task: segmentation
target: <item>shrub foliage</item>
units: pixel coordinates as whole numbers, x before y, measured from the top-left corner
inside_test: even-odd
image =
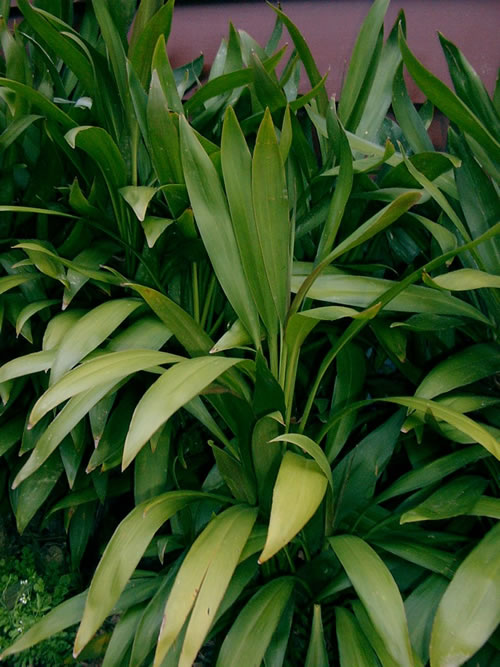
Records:
[[[73,655],[86,650],[108,616],[120,614],[105,650],[103,665],[272,665],[434,665],[488,664],[500,645],[495,629],[500,617],[499,502],[499,223],[500,144],[499,89],[492,99],[457,46],[440,36],[455,92],[424,68],[407,46],[403,13],[387,36],[382,25],[389,0],[375,0],[362,26],[338,102],[328,99],[323,78],[299,30],[279,8],[268,9],[275,26],[265,46],[232,25],[203,84],[203,57],[174,70],[166,49],[174,1],[142,0],[133,21],[136,2],[101,0],[88,3],[78,29],[72,26],[71,3],[18,1],[24,20],[12,31],[2,19],[0,37],[4,56],[0,81],[0,318],[2,345],[0,375],[0,478],[3,509],[13,512],[20,533],[33,521],[59,512],[67,530],[73,566],[91,568],[90,588],[57,606],[2,654],[5,658],[79,622]],[[447,152],[436,152],[427,134],[436,107],[450,119]],[[403,75],[405,68],[429,100],[418,109],[411,103]],[[310,88],[298,87],[304,71]],[[281,47],[285,30],[291,44]]]

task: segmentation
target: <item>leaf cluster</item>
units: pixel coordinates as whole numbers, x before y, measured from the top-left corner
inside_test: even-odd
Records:
[[[498,89],[492,99],[458,48],[441,36],[455,93],[422,66],[406,44],[404,14],[384,36],[384,17],[390,0],[373,1],[357,39],[338,104],[330,98],[305,40],[286,14],[274,7],[275,26],[265,47],[231,25],[204,82],[202,57],[175,70],[167,57],[174,1],[142,0],[134,16],[136,2],[98,0],[88,3],[80,26],[73,27],[66,3],[18,1],[25,20],[12,31],[1,23],[0,132],[0,319],[2,343],[0,374],[0,486],[3,507],[14,514],[18,530],[60,512],[67,532],[73,567],[91,570],[90,588],[54,608],[1,655],[7,658],[79,622],[73,655],[104,653],[103,665],[191,665],[196,659],[221,666],[246,665],[454,665],[489,660],[499,648],[500,590],[498,543],[500,430],[498,390],[500,121]],[[450,119],[447,152],[436,151],[427,133],[436,107]],[[405,89],[404,67],[429,100],[417,110]],[[108,617],[120,618],[105,640],[95,635]],[[285,29],[292,41],[289,49],[279,46]],[[310,89],[298,87],[304,70]]]

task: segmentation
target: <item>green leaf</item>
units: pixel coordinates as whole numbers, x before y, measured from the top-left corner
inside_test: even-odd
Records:
[[[225,638],[216,663],[216,667],[252,667],[261,663],[294,588],[294,580],[288,577],[281,577],[272,580],[259,588],[258,592],[253,596],[240,613]]]
[[[308,46],[302,35],[296,26],[287,15],[282,12],[278,7],[271,5],[271,7],[286,27],[288,31],[303,65],[312,87],[315,87],[321,80],[321,76]],[[328,95],[325,87],[322,87],[318,96],[318,105],[320,112],[325,113],[328,107]]]
[[[309,644],[306,658],[305,667],[315,667],[320,665],[323,667],[328,667],[329,662],[324,633],[321,612],[321,605],[315,604],[313,611],[313,618]],[[338,618],[337,620],[337,628],[338,626]]]
[[[432,278],[433,283],[434,283],[444,290],[461,291],[484,288],[500,288],[500,276],[473,269],[463,269],[443,274]]]
[[[102,399],[117,384],[115,380],[99,386],[71,398],[45,430],[38,440],[29,458],[19,472],[13,483],[13,489],[31,475],[36,472],[63,440],[98,401]]]
[[[51,368],[56,355],[56,349],[51,349],[33,353],[16,358],[3,365],[0,369],[0,382],[5,382],[12,379],[26,375],[30,375],[42,371],[46,371]]]
[[[352,665],[359,667],[374,667],[376,663],[376,657],[366,637],[362,631],[357,621],[350,612],[341,607],[336,607],[335,611],[336,615],[336,623],[335,623],[337,639],[339,649],[340,667],[349,667]]]
[[[90,248],[85,249],[74,258],[74,264],[81,267],[83,266],[92,271],[98,271],[101,265],[108,261],[115,250],[115,246],[109,243],[103,242],[97,242]],[[62,305],[62,310],[66,309],[76,295],[88,281],[90,278],[74,268],[68,268],[66,275],[66,279],[68,286],[64,291]]]
[[[24,420],[23,416],[18,416],[5,423],[0,426],[0,457],[6,452],[15,444],[20,441],[24,430]]]
[[[392,84],[395,72],[401,60],[401,55],[398,44],[398,28],[400,21],[405,31],[405,20],[404,13],[400,11],[389,36],[383,47],[370,91],[360,120],[356,129],[357,135],[369,141],[374,141],[378,138],[378,134],[391,103],[392,97]]]
[[[68,130],[78,125],[72,118],[60,109],[44,95],[40,92],[29,86],[22,83],[5,78],[0,77],[0,87],[4,87],[13,91],[31,104],[41,112],[49,119],[54,121],[62,125],[64,129]]]
[[[384,471],[394,451],[400,435],[400,430],[404,420],[404,411],[398,411],[391,417],[377,428],[370,432],[335,466],[333,477],[335,506],[335,523],[340,522],[346,516],[367,504],[373,496],[376,483]]]
[[[126,468],[144,445],[157,430],[163,424],[181,407],[196,396],[212,382],[222,374],[241,360],[218,357],[200,357],[181,362],[164,373],[148,390],[139,402],[134,412],[124,447],[122,469]]]
[[[289,543],[311,518],[318,508],[326,492],[328,480],[315,461],[287,451],[284,456],[280,467],[274,488],[268,534],[264,548],[259,558],[260,564],[268,560]]]
[[[421,503],[401,516],[400,524],[424,520],[437,520],[449,518],[465,514],[471,510],[482,494],[487,485],[487,480],[476,476],[464,476],[455,479],[442,487]]]
[[[331,489],[333,490],[333,480],[330,465],[323,451],[319,445],[307,436],[301,434],[291,433],[287,433],[278,436],[269,442],[287,442],[296,445],[313,458],[327,479]]]
[[[381,559],[371,547],[360,538],[350,535],[343,535],[329,538],[330,545],[341,562],[367,613],[376,630],[382,639],[391,657],[401,666],[413,667],[414,663],[410,643],[406,618],[403,602],[398,588],[391,574]]]
[[[445,456],[437,458],[424,465],[401,476],[377,497],[377,502],[383,502],[388,499],[396,496],[410,492],[423,487],[440,481],[457,470],[490,455],[482,446],[474,445]]]
[[[38,312],[58,303],[59,303],[59,300],[45,300],[41,301],[38,301],[27,305],[20,311],[16,321],[16,334],[18,337],[23,327],[30,318]]]
[[[480,78],[464,56],[456,46],[445,38],[441,33],[437,33],[445,55],[452,80],[457,94],[474,112],[481,120],[485,127],[490,129],[495,137],[499,138],[500,132],[500,120],[486,89]]]
[[[37,277],[36,274],[19,274],[15,275],[11,275],[0,277],[0,294],[2,294]]]
[[[408,47],[401,30],[399,32],[399,42],[404,62],[411,75],[419,87],[430,101],[437,107],[453,122],[477,141],[491,156],[496,161],[500,160],[500,145],[476,116],[448,87],[425,68],[415,57]]]
[[[422,121],[412,102],[407,90],[403,75],[403,64],[401,63],[396,71],[393,82],[393,88],[392,107],[398,123],[407,141],[414,153],[435,150]]]
[[[191,316],[187,312],[171,299],[157,291],[149,287],[133,283],[127,283],[126,286],[131,288],[140,294],[140,295],[162,322],[163,321],[177,339],[185,348],[191,356],[199,356],[204,354],[208,354],[213,346],[213,342],[209,336]]]
[[[339,167],[339,174],[336,182],[333,196],[329,208],[318,247],[316,258],[317,262],[322,261],[331,251],[336,238],[353,185],[353,163],[351,150],[344,129],[337,118],[333,101],[329,109],[332,139]]]
[[[125,163],[121,153],[116,144],[111,137],[103,128],[88,126],[79,126],[68,131],[65,136],[67,142],[73,148],[80,148],[89,154],[95,161],[101,170],[110,190],[113,191],[126,185],[127,175]]]
[[[404,397],[393,397],[381,400],[397,404],[426,413],[428,411],[435,419],[442,420],[454,427],[463,433],[471,437],[473,442],[479,443],[498,459],[500,459],[500,442],[481,425],[468,417],[435,401],[420,398]]]
[[[181,509],[191,503],[211,497],[207,494],[198,492],[172,491],[140,504],[119,524],[105,550],[95,572],[90,586],[83,616],[75,641],[74,654],[78,655],[90,640],[114,607],[152,538],[162,524]]]
[[[122,614],[114,628],[102,662],[102,667],[115,667],[116,665],[123,664],[128,656],[127,653],[129,648],[132,643],[134,636],[145,607],[143,603],[128,609]]]
[[[375,0],[364,20],[356,40],[340,98],[339,109],[339,117],[344,126],[352,130],[356,127],[358,119],[354,119],[354,111],[362,96],[367,94],[367,85],[374,81],[369,79],[371,63],[379,39],[379,35],[383,28],[384,17],[389,4],[389,0]]]
[[[57,455],[52,457],[41,467],[34,473],[30,479],[24,481],[12,494],[12,502],[18,531],[21,535],[27,526],[43,503],[47,498],[54,487],[63,471],[63,467],[60,459]]]
[[[99,345],[133,312],[141,305],[141,301],[134,299],[119,299],[109,301],[97,306],[78,320],[64,338],[57,350],[56,357],[52,366],[50,382],[54,383],[58,380],[69,370]]]
[[[152,74],[147,106],[148,145],[151,157],[160,185],[171,184],[183,184],[184,176],[182,171],[178,127],[169,111],[167,95],[163,89],[161,82],[161,73],[155,69]],[[170,212],[175,215],[175,211]]]
[[[216,342],[210,351],[211,354],[213,354],[231,349],[247,347],[252,344],[252,340],[250,336],[239,319],[238,318]]]
[[[276,335],[278,326],[277,317],[269,276],[266,272],[265,259],[269,252],[265,253],[265,247],[271,240],[269,229],[264,236],[263,229],[258,229],[252,198],[252,159],[244,137],[233,110],[230,106],[226,112],[222,131],[221,160],[225,186],[231,214],[233,228],[246,278],[260,315],[270,335]],[[279,230],[274,224],[271,230],[275,239]]]
[[[362,308],[366,308],[370,306],[388,290],[399,283],[384,279],[338,273],[320,275],[306,293],[309,297],[321,301],[344,304]],[[425,287],[410,285],[390,300],[383,310],[416,313],[429,313],[451,315],[458,317],[468,317],[490,325],[489,320],[478,310],[465,302],[442,292]],[[292,275],[291,288],[293,292],[298,292],[304,282],[304,275]]]
[[[151,350],[124,349],[124,350],[103,355],[83,363],[79,366],[66,374],[40,397],[34,406],[31,413],[31,423],[35,424],[46,414],[55,407],[69,398],[94,387],[114,380],[118,381],[129,375],[155,366],[184,360],[184,358],[168,353]]]
[[[160,35],[156,44],[152,59],[152,71],[156,71],[166,98],[169,109],[176,113],[180,114],[184,114],[183,106],[177,90],[174,73],[170,64],[166,47],[166,43],[164,35]]]
[[[336,365],[337,375],[336,375],[331,407],[331,413],[344,407],[357,398],[363,387],[366,374],[366,362],[363,350],[355,344],[347,344],[337,355]],[[325,449],[325,453],[330,463],[334,460],[343,447],[353,428],[356,420],[356,412],[348,414],[336,423],[328,433]]]
[[[236,506],[224,511],[210,522],[194,543],[185,558],[174,583],[164,611],[164,620],[158,641],[154,662],[155,667],[160,665],[180,632],[192,608],[185,635],[178,667],[191,667],[213,622],[216,613],[226,591],[243,549],[257,517],[257,509],[241,506]]]
[[[251,335],[257,348],[260,346],[260,329],[256,309],[243,269],[230,217],[226,199],[217,172],[210,159],[185,120],[180,118],[180,130],[182,159],[185,178],[195,217],[202,239],[215,271],[221,285],[235,311]]]
[[[418,586],[412,591],[405,601],[405,607],[412,645],[424,664],[427,664],[429,657],[429,648],[432,626],[438,604],[448,584],[448,579],[439,575],[433,574],[428,577]]]
[[[430,646],[431,665],[447,665],[451,667],[461,665],[476,653],[491,635],[500,621],[500,554],[498,548],[500,536],[500,524],[496,524],[462,562],[442,598],[437,611],[433,627]]]
[[[43,11],[36,8],[32,8],[28,0],[19,0],[18,5],[27,21],[33,29],[51,48],[76,75],[87,91],[92,92],[95,90],[95,81],[92,64],[71,38],[71,27],[60,21],[61,27],[67,30],[66,34],[55,29],[45,16]]]
[[[500,347],[493,343],[480,343],[469,347],[447,359],[434,367],[430,373],[422,380],[415,393],[416,397],[431,399],[442,394],[500,372]]]
[[[119,192],[128,204],[130,205],[138,219],[142,222],[145,218],[148,206],[151,200],[157,192],[157,188],[142,186],[127,186],[120,189]]]
[[[174,221],[173,219],[156,217],[157,216],[146,216],[142,223],[143,228],[147,243],[149,248],[153,248],[156,242],[163,233]]]
[[[160,37],[168,39],[171,27],[173,14],[174,0],[169,0],[166,4],[161,7],[149,20],[138,35],[136,40],[131,44],[128,55],[131,63],[141,82],[145,87],[151,67],[151,64],[154,51]]]

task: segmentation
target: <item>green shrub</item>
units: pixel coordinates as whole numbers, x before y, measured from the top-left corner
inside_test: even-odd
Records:
[[[0,560],[0,650],[6,649],[11,643],[43,617],[49,611],[61,603],[75,590],[75,577],[68,573],[62,550],[55,545],[37,558],[33,549],[27,546],[23,547],[20,552],[10,553],[5,549],[5,554]],[[72,644],[74,640],[74,631],[63,631],[20,654],[7,659],[6,664],[21,667],[36,665],[61,665],[72,652]]]
[[[486,663],[499,646],[495,630],[500,609],[498,554],[499,353],[499,94],[491,98],[456,47],[442,38],[456,94],[426,71],[407,48],[402,14],[384,42],[383,22],[388,0],[375,0],[361,29],[338,105],[327,97],[324,82],[297,27],[277,8],[275,27],[265,48],[232,26],[204,84],[198,85],[202,59],[173,72],[165,49],[174,2],[142,0],[127,42],[135,2],[93,2],[77,33],[53,4],[54,15],[18,0],[26,20],[14,34],[0,28],[5,57],[2,85],[2,241],[0,289],[5,362],[0,369],[0,450],[4,490],[20,532],[37,516],[63,512],[73,567],[91,571],[90,588],[57,606],[2,654],[9,657],[79,622],[74,651],[79,656],[108,617],[117,618],[102,665],[191,665],[196,658],[212,664],[320,665],[340,659],[340,665],[460,665],[472,657]],[[435,105],[451,119],[447,152],[436,152],[427,133]],[[404,83],[403,64],[430,100],[418,110],[412,105]],[[284,27],[294,43],[280,75],[276,69],[286,53],[277,47]],[[298,83],[303,66],[312,90],[299,96]]]

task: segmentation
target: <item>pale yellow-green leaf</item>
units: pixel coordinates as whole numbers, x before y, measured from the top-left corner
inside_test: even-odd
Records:
[[[167,421],[174,412],[196,396],[223,373],[241,360],[231,358],[213,357],[200,357],[180,362],[163,374],[148,390],[140,400],[134,412],[124,447],[122,466],[124,470],[129,465],[136,455],[158,428]]]
[[[178,573],[166,605],[154,662],[155,667],[161,665],[170,648],[178,636],[190,612],[192,611],[184,637],[179,663],[179,667],[191,667],[213,622],[216,613],[233,574],[257,516],[257,510],[244,506],[236,506],[225,511],[212,520],[192,545]]]
[[[259,558],[260,563],[265,562],[290,542],[311,518],[318,508],[325,494],[328,483],[327,478],[316,462],[291,452],[287,451],[284,456],[280,467],[274,488],[268,533],[265,546]]]
[[[103,554],[95,572],[90,586],[81,623],[75,640],[74,651],[75,657],[83,650],[115,605],[151,540],[161,525],[182,508],[193,502],[199,501],[211,496],[200,492],[182,491],[172,491],[143,502],[125,517],[116,529]]]
[[[383,641],[388,652],[400,667],[413,667],[414,663],[409,638],[407,622],[403,603],[399,589],[390,572],[382,560],[373,549],[363,540],[353,535],[343,535],[329,538],[329,543],[343,566],[370,619]]]
[[[458,667],[474,655],[488,639],[500,621],[500,524],[496,524],[461,563],[440,602],[433,625],[430,647],[431,667]]]

